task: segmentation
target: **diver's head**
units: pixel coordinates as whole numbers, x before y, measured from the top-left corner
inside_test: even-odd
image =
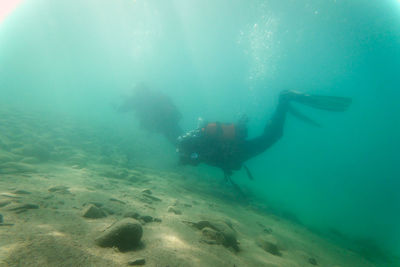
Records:
[[[186,165],[198,165],[200,162],[199,147],[200,149],[200,131],[198,130],[193,130],[177,138],[177,148],[176,150],[179,155],[179,159],[181,164]]]

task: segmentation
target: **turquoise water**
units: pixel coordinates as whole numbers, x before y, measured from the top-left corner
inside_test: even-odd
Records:
[[[83,134],[75,138],[95,138],[109,147],[120,148],[117,152],[126,155],[131,153],[128,146],[136,153],[126,164],[144,163],[157,168],[177,168],[175,151],[162,137],[143,133],[134,118],[114,111],[123,96],[130,94],[136,84],[144,83],[169,95],[183,114],[182,127],[186,130],[195,129],[199,115],[209,120],[236,121],[240,114],[248,114],[250,137],[259,134],[276,106],[278,93],[285,88],[312,93],[353,97],[353,105],[346,113],[330,113],[300,107],[303,111],[323,124],[323,128],[311,127],[289,116],[283,138],[268,151],[247,163],[256,180],[249,182],[243,170],[232,176],[240,185],[248,187],[275,209],[291,213],[307,226],[322,230],[333,229],[353,238],[370,239],[393,253],[400,254],[400,175],[399,166],[400,107],[398,103],[400,79],[400,1],[343,1],[339,0],[321,1],[224,1],[160,1],[51,0],[27,1],[22,2],[0,23],[0,104],[30,112],[37,110],[52,117],[65,116],[74,118],[82,124],[96,124],[104,132]],[[197,172],[215,172],[215,178],[222,174],[210,167],[201,166]]]

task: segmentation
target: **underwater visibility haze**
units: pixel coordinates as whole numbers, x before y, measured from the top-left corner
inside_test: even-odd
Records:
[[[250,0],[112,0],[0,0],[0,226],[0,261],[0,266],[111,266],[124,266],[133,258],[143,258],[149,266],[398,266],[400,259],[400,1],[396,0]],[[163,131],[173,115],[177,127],[170,131],[181,134],[197,128],[199,117],[208,122],[235,123],[246,115],[249,140],[259,136],[281,102],[280,93],[286,89],[313,95],[334,96],[352,100],[344,112],[331,112],[296,103],[292,106],[320,125],[311,125],[289,112],[284,124],[283,137],[264,152],[245,161],[254,179],[250,180],[244,168],[234,171],[227,182],[219,168],[203,164],[196,166],[180,164],[174,141],[175,136],[164,138]],[[105,249],[105,236],[95,237],[109,225],[122,218],[132,209],[140,212],[136,217],[143,229],[142,246],[132,252],[122,253]],[[104,218],[83,218],[80,212],[89,206],[105,210]],[[143,88],[156,94],[155,101],[140,100],[129,102]],[[61,251],[80,261],[51,258]],[[211,221],[216,218],[230,219],[222,226]],[[264,241],[257,241],[258,230],[267,236]],[[231,241],[230,231],[235,231],[235,242]],[[128,102],[136,112],[123,107]],[[38,206],[21,208],[21,203]],[[36,260],[28,257],[32,254],[38,255]]]

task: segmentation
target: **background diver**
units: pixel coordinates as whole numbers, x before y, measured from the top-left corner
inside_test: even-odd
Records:
[[[311,95],[289,90],[280,93],[278,106],[271,118],[267,123],[261,135],[251,139],[247,139],[247,118],[243,117],[236,123],[222,123],[218,122],[202,123],[198,128],[183,134],[179,125],[180,113],[169,97],[163,94],[154,92],[144,87],[136,91],[135,95],[127,99],[121,107],[122,111],[133,110],[140,121],[142,126],[148,130],[161,133],[173,144],[177,146],[176,150],[179,155],[180,164],[195,166],[202,163],[217,167],[223,170],[226,179],[240,192],[239,187],[232,181],[231,176],[233,172],[244,167],[249,178],[253,178],[250,172],[244,163],[248,160],[262,153],[280,139],[283,135],[284,123],[288,112],[302,120],[316,126],[320,125],[297,110],[290,103],[295,102],[318,109],[330,111],[345,111],[352,102],[351,98],[315,95]]]

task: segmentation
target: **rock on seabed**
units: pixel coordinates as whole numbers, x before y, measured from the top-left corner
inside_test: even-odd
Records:
[[[103,218],[107,216],[107,214],[100,208],[92,204],[90,204],[83,212],[82,216],[86,218],[94,219]]]
[[[102,247],[116,247],[123,251],[129,250],[134,248],[138,246],[140,242],[143,232],[142,227],[139,222],[130,218],[126,218],[119,221],[112,225],[101,234],[96,240],[96,244]]]

